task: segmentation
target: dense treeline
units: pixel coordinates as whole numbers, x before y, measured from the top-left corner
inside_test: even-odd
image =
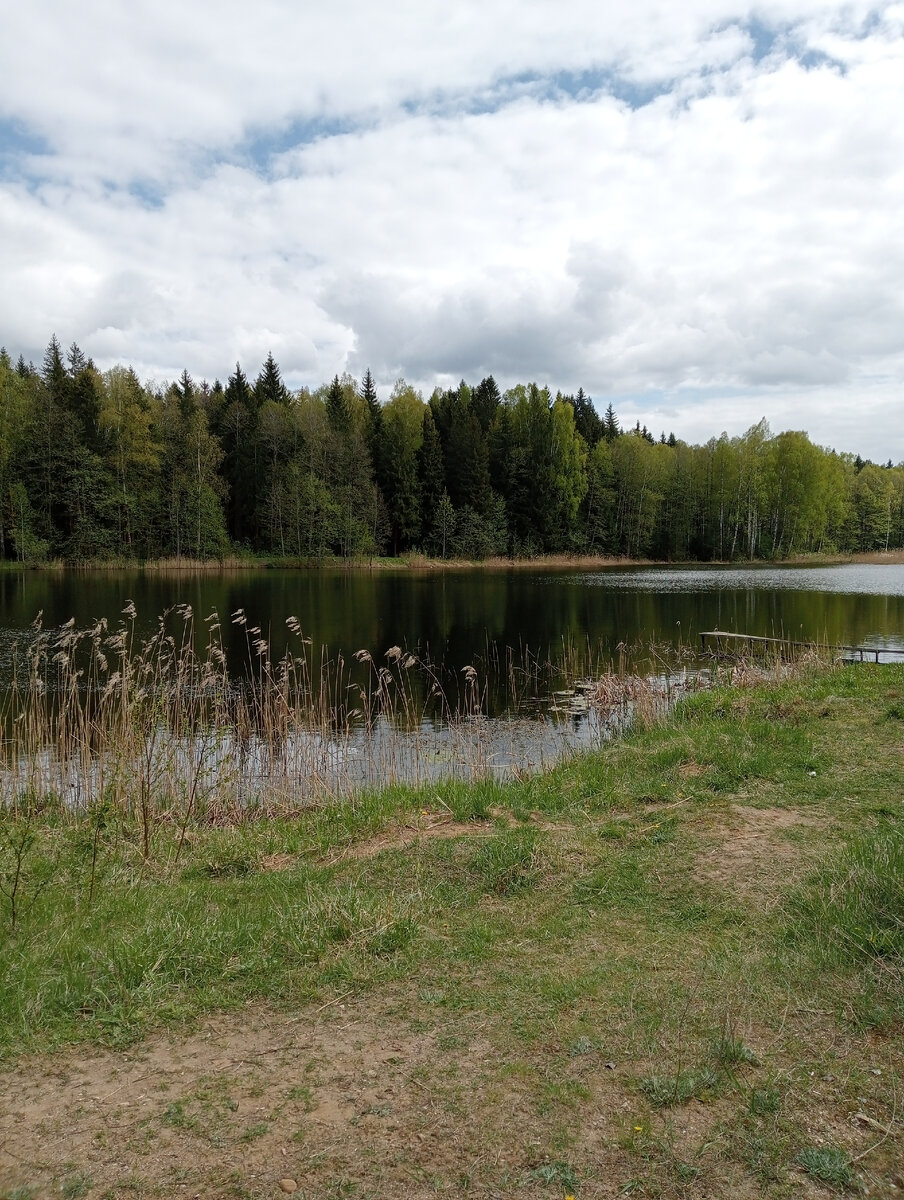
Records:
[[[252,383],[238,364],[225,385],[194,382],[187,371],[166,389],[143,386],[132,369],[118,366],[102,374],[75,344],[65,354],[54,336],[39,369],[0,350],[0,557],[28,563],[47,559],[148,558],[171,555],[216,559],[234,550],[306,558],[420,551],[435,557],[531,556],[546,553],[593,553],[672,559],[768,558],[810,551],[864,551],[904,546],[904,467],[881,466],[814,446],[804,432],[771,433],[764,420],[740,437],[721,436],[697,447],[663,434],[658,441],[643,427],[622,431],[611,404],[602,418],[582,391],[567,397],[529,383],[500,394],[493,378],[423,397],[401,379],[382,405],[369,370],[360,384],[346,374],[314,391],[289,392],[271,354]]]

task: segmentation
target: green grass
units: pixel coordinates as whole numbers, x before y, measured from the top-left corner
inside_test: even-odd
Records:
[[[846,1189],[854,1183],[854,1177],[850,1157],[847,1152],[837,1147],[822,1146],[805,1148],[797,1156],[796,1163],[815,1179],[841,1189]]]
[[[788,899],[789,936],[795,940],[806,939],[807,951],[828,965],[849,966],[858,962],[871,963],[891,973],[904,972],[904,826],[881,819],[853,839],[814,872]]]
[[[704,814],[720,814],[733,788],[745,803],[825,808],[852,833],[839,855],[828,855],[804,885],[789,894],[781,913],[795,953],[820,966],[828,957],[840,971],[878,963],[897,970],[903,948],[904,838],[899,827],[885,817],[858,818],[875,798],[870,782],[892,766],[873,756],[869,772],[853,770],[843,757],[847,733],[819,716],[827,696],[844,696],[861,714],[862,732],[879,741],[894,740],[894,724],[873,719],[894,668],[856,668],[754,691],[701,694],[690,699],[673,718],[607,749],[523,782],[448,783],[424,792],[394,787],[287,819],[254,821],[224,829],[195,826],[176,862],[176,831],[160,830],[152,863],[143,863],[137,828],[112,820],[102,831],[90,899],[92,831],[52,811],[30,830],[22,857],[15,927],[8,893],[24,828],[5,814],[0,821],[0,927],[0,1047],[8,1055],[28,1046],[75,1040],[127,1041],[155,1025],[258,998],[310,995],[358,970],[360,987],[455,953],[476,964],[511,957],[504,938],[512,920],[541,941],[553,925],[559,948],[579,937],[588,911],[632,924],[638,948],[668,939],[709,940],[715,963],[763,932],[735,896],[689,871]],[[423,809],[447,810],[459,820],[487,823],[490,813],[511,813],[513,824],[477,838],[423,842],[418,847],[350,860],[341,854]],[[523,818],[530,812],[560,824],[554,837]],[[767,728],[764,715],[779,708],[797,723]],[[282,870],[266,869],[274,854],[285,860]],[[829,769],[832,753],[838,753],[842,772]],[[482,914],[483,896],[497,907]]]
[[[617,1087],[624,1194],[731,1194],[730,1180],[752,1180],[765,1196],[791,1197],[802,1172],[836,1190],[858,1185],[853,1152],[814,1142],[814,1129],[848,1127],[854,1111],[892,1129],[892,1096],[901,1094],[896,1033],[904,1016],[904,851],[900,722],[887,716],[890,695],[904,689],[904,668],[863,666],[807,674],[765,687],[696,695],[666,721],[530,780],[387,789],[279,819],[257,819],[225,828],[193,823],[178,857],[179,830],[160,826],[151,863],[144,862],[137,828],[112,819],[95,839],[92,828],[49,808],[27,830],[7,813],[0,816],[0,1052],[5,1058],[78,1041],[124,1046],[151,1031],[257,1001],[296,1011],[360,995],[395,1007],[396,1019],[435,1039],[429,1086],[439,1087],[446,1064],[465,1054],[475,1033],[490,1044],[477,1055],[493,1086],[514,1088],[545,1133],[544,1146],[506,1176],[527,1194],[593,1188],[593,1158],[573,1142],[573,1130],[611,1103],[606,1087]],[[212,1091],[167,1099],[158,1120],[181,1135],[253,1146],[270,1136],[271,1120],[231,1122],[230,1096]],[[316,1082],[294,1076],[279,1094],[300,1123],[317,1102]],[[396,826],[415,827],[426,813],[457,821],[453,836],[393,841]],[[900,1148],[891,1136],[863,1161],[880,1181]],[[678,1135],[690,1111],[707,1125],[693,1144]],[[19,869],[15,920],[9,894]]]

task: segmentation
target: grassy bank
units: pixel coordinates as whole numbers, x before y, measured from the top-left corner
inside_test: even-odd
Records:
[[[283,1174],[296,1180],[301,1195],[805,1196],[847,1191],[891,1196],[903,1184],[904,836],[901,825],[904,668],[863,666],[803,672],[786,682],[698,694],[665,722],[537,778],[514,782],[387,790],[285,819],[160,827],[147,863],[138,824],[98,807],[78,822],[46,810],[30,820],[0,817],[0,1130],[0,1196],[93,1195],[273,1195]],[[100,1134],[111,1103],[124,1132],[113,1147]],[[105,1082],[64,1090],[89,1060]],[[84,1099],[110,1085],[106,1111]]]

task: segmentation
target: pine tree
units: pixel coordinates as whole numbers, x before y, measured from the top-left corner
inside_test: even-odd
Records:
[[[608,443],[612,443],[621,433],[620,425],[611,401],[607,407],[603,423],[603,434]]]
[[[330,385],[327,394],[327,413],[330,426],[336,433],[345,434],[349,428],[351,416],[343,387],[337,374]]]
[[[487,434],[501,402],[500,394],[494,378],[492,374],[484,379],[472,392],[470,406],[472,411],[477,418],[484,434]]]
[[[255,384],[255,392],[258,409],[267,401],[280,404],[288,404],[290,400],[289,392],[282,380],[280,370],[270,351],[262,367]]]

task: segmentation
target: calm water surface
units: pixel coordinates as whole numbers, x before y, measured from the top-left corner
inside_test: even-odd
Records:
[[[366,571],[242,571],[190,574],[132,571],[79,573],[31,572],[0,574],[0,684],[11,675],[13,658],[39,611],[46,630],[72,619],[82,628],[104,616],[115,629],[129,600],[136,604],[138,634],[155,630],[159,616],[179,604],[190,604],[197,619],[199,650],[206,639],[205,617],[217,611],[230,669],[237,677],[255,657],[244,628],[229,619],[240,608],[268,640],[274,662],[292,645],[285,618],[296,617],[306,638],[315,676],[321,663],[334,680],[340,660],[343,687],[369,669],[355,661],[355,652],[366,649],[378,665],[393,646],[430,663],[429,671],[412,670],[406,680],[416,720],[405,726],[410,745],[384,722],[369,739],[357,735],[321,747],[325,769],[354,783],[382,779],[391,760],[392,774],[417,781],[442,774],[490,771],[498,774],[543,766],[570,749],[595,744],[610,731],[599,714],[579,708],[553,717],[549,703],[557,689],[590,670],[600,671],[619,661],[643,673],[658,673],[676,649],[692,667],[701,631],[714,630],[904,650],[904,566],[849,565],[825,567],[614,568],[590,572],[530,570]],[[478,670],[481,720],[448,727],[430,693],[431,682],[440,680],[452,710],[467,696],[464,667]],[[213,776],[232,752],[219,745],[209,767]],[[76,795],[76,785],[57,780],[56,791]],[[267,770],[251,761],[251,774],[263,776]],[[176,632],[182,618],[168,616]]]
[[[9,645],[42,611],[45,628],[61,625],[73,616],[80,627],[105,616],[114,627],[127,601],[135,601],[139,627],[151,631],[159,615],[179,603],[190,603],[199,622],[214,609],[220,614],[229,662],[237,672],[248,655],[245,632],[228,619],[238,608],[269,638],[274,661],[288,646],[285,618],[295,616],[316,652],[349,659],[364,648],[378,661],[392,645],[426,658],[452,676],[470,663],[478,667],[510,647],[520,662],[525,647],[540,661],[561,659],[564,648],[591,649],[598,664],[618,660],[620,644],[628,647],[629,661],[644,662],[649,645],[697,647],[701,630],[718,630],[904,649],[904,566],[858,565],[822,567],[696,567],[613,569],[589,572],[531,570],[367,571],[361,570],[251,571],[193,574],[129,571],[81,573],[31,572],[0,574],[0,659],[9,657]]]

